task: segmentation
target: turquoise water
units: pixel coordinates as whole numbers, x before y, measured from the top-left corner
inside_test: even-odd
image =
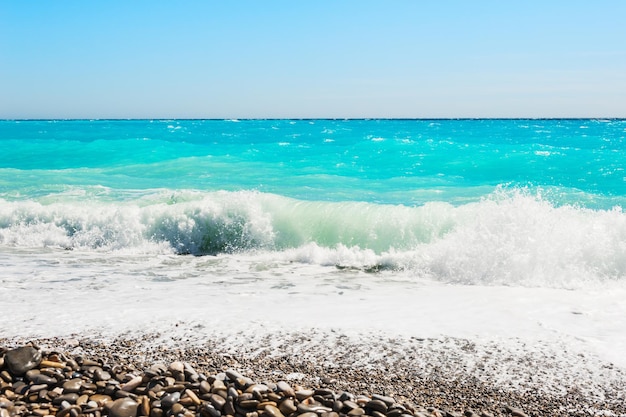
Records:
[[[7,199],[35,198],[72,188],[106,187],[120,199],[128,191],[161,189],[215,191],[255,190],[310,201],[360,201],[384,204],[420,205],[434,200],[458,203],[474,200],[492,192],[496,186],[554,188],[554,199],[597,207],[611,206],[614,198],[626,195],[624,164],[626,120],[247,120],[237,121],[205,120],[151,120],[105,121],[0,121],[0,138],[3,150],[0,155],[1,195]]]
[[[293,260],[300,262],[349,264],[407,271],[453,281],[472,274],[484,281],[543,276],[581,277],[604,280],[620,280],[626,271],[626,215],[621,211],[626,202],[626,120],[576,120],[104,120],[0,121],[0,245],[6,248],[62,248],[92,251],[165,251],[198,255],[269,252],[283,258],[294,250]],[[316,248],[316,256],[301,252],[312,245]],[[354,255],[347,260],[338,255],[347,251]]]

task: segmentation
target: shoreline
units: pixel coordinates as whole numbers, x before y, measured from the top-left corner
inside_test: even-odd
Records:
[[[118,364],[142,371],[157,363],[169,364],[178,361],[188,363],[201,374],[216,375],[229,369],[260,383],[275,383],[283,381],[309,389],[328,389],[338,394],[343,392],[370,397],[374,394],[391,397],[411,411],[413,415],[438,415],[469,416],[525,415],[529,416],[626,415],[626,370],[573,351],[558,358],[553,351],[542,352],[542,346],[528,347],[524,344],[517,350],[491,343],[484,343],[463,339],[408,339],[368,336],[366,341],[331,332],[320,334],[306,332],[271,334],[246,338],[240,335],[235,343],[227,336],[216,336],[203,341],[157,334],[125,334],[115,337],[79,336],[32,339],[0,338],[0,348],[15,348],[31,342],[45,351],[61,352],[70,356],[80,355],[86,358],[99,358],[109,365]]]

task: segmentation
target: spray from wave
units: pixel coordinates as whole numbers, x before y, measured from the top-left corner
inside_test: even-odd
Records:
[[[97,201],[90,203],[56,198],[50,203],[0,200],[0,245],[16,247],[56,247],[86,251],[120,251],[140,253],[169,253],[199,255],[240,254],[262,254],[278,260],[376,271],[389,270],[445,282],[494,285],[575,286],[590,282],[620,281],[626,276],[626,214],[618,207],[605,211],[551,203],[536,192],[520,189],[500,190],[481,200],[458,206],[435,201],[418,207],[395,206],[358,202],[325,202],[296,200],[275,195],[255,192],[160,192],[121,202]]]

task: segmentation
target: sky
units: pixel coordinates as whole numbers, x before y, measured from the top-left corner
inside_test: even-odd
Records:
[[[144,0],[74,1],[0,0],[0,118],[346,118],[371,117],[398,118],[515,117],[626,117],[626,1],[547,1],[358,0],[274,1],[180,1]]]

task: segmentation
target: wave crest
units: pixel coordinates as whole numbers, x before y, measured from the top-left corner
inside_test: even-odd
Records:
[[[497,191],[481,201],[458,206],[435,201],[418,207],[382,205],[368,203],[304,201],[255,192],[161,192],[122,202],[83,202],[55,200],[48,204],[32,201],[0,201],[0,244],[21,247],[58,247],[93,251],[118,251],[212,255],[227,253],[261,253],[279,260],[362,269],[370,271],[395,270],[412,276],[447,282],[496,285],[569,286],[590,282],[622,280],[626,274],[626,216],[620,207],[607,210],[595,210],[567,205],[557,206],[536,193],[518,189]]]

